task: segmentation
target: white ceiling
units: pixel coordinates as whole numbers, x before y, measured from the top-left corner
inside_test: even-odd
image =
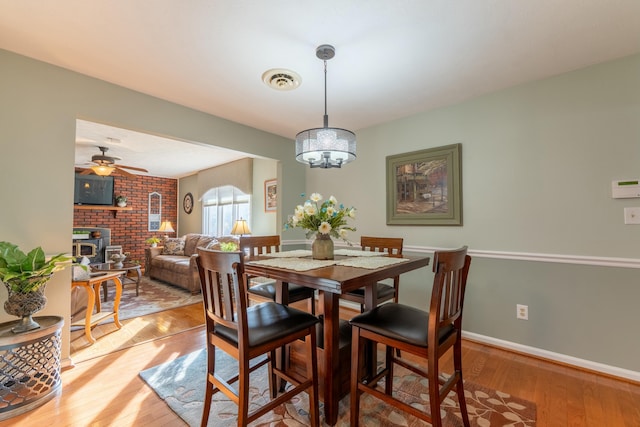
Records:
[[[329,0],[310,2],[295,0],[188,0],[133,1],[129,0],[0,0],[0,48],[12,51],[240,123],[292,139],[303,129],[322,126],[324,80],[322,62],[314,56],[317,45],[328,43],[336,47],[336,56],[328,62],[328,124],[354,131],[434,108],[449,105],[492,91],[640,52],[640,1],[636,0]],[[272,67],[294,70],[302,77],[302,84],[295,91],[276,91],[263,84],[261,74]],[[122,155],[123,164],[142,167],[135,158]],[[79,140],[96,139],[90,136],[78,133]],[[87,132],[100,132],[87,125]],[[182,172],[165,171],[161,176]]]

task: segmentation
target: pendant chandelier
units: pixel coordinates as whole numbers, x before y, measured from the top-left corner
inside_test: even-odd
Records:
[[[327,102],[327,61],[335,56],[335,48],[330,45],[321,45],[316,50],[316,56],[324,62],[324,100],[325,104],[324,127],[304,130],[296,135],[296,160],[302,163],[307,164],[312,168],[338,168],[356,159],[356,140],[354,132],[344,129],[328,127]]]

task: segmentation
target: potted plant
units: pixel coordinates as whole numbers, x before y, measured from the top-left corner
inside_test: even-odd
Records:
[[[127,197],[123,195],[119,195],[115,198],[117,206],[121,207],[125,207],[127,204]]]
[[[149,238],[145,241],[146,243],[151,245],[151,247],[156,247],[157,245],[161,240],[161,239],[155,236]]]
[[[0,245],[0,279],[6,286],[8,293],[8,297],[3,307],[7,313],[21,318],[21,323],[12,329],[14,333],[24,332],[38,328],[39,324],[32,319],[33,314],[43,309],[47,300],[44,294],[45,286],[55,272],[63,269],[70,265],[72,258],[63,254],[55,255],[47,260],[42,247],[37,247],[26,254],[19,249],[17,245],[3,241]]]
[[[236,243],[232,242],[222,242],[221,241],[220,246],[221,251],[231,252],[236,251],[238,250],[238,246]]]

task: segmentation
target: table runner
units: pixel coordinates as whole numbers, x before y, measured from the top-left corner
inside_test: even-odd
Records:
[[[307,258],[274,258],[263,260],[249,261],[249,264],[263,266],[287,269],[297,271],[305,271],[335,265],[371,269],[375,269],[407,261],[409,259],[390,257],[352,257],[354,258],[339,260],[315,260]]]

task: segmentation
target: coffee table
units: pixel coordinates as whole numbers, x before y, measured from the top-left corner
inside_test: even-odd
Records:
[[[123,288],[126,283],[136,283],[136,296],[139,296],[139,286],[141,279],[141,264],[129,262],[124,262],[116,267],[116,263],[112,262],[106,262],[104,263],[91,264],[90,266],[93,271],[101,271],[124,272],[127,274],[122,275],[122,279]],[[103,283],[103,300],[107,302],[107,290],[106,283]],[[135,276],[131,278],[130,274]]]

